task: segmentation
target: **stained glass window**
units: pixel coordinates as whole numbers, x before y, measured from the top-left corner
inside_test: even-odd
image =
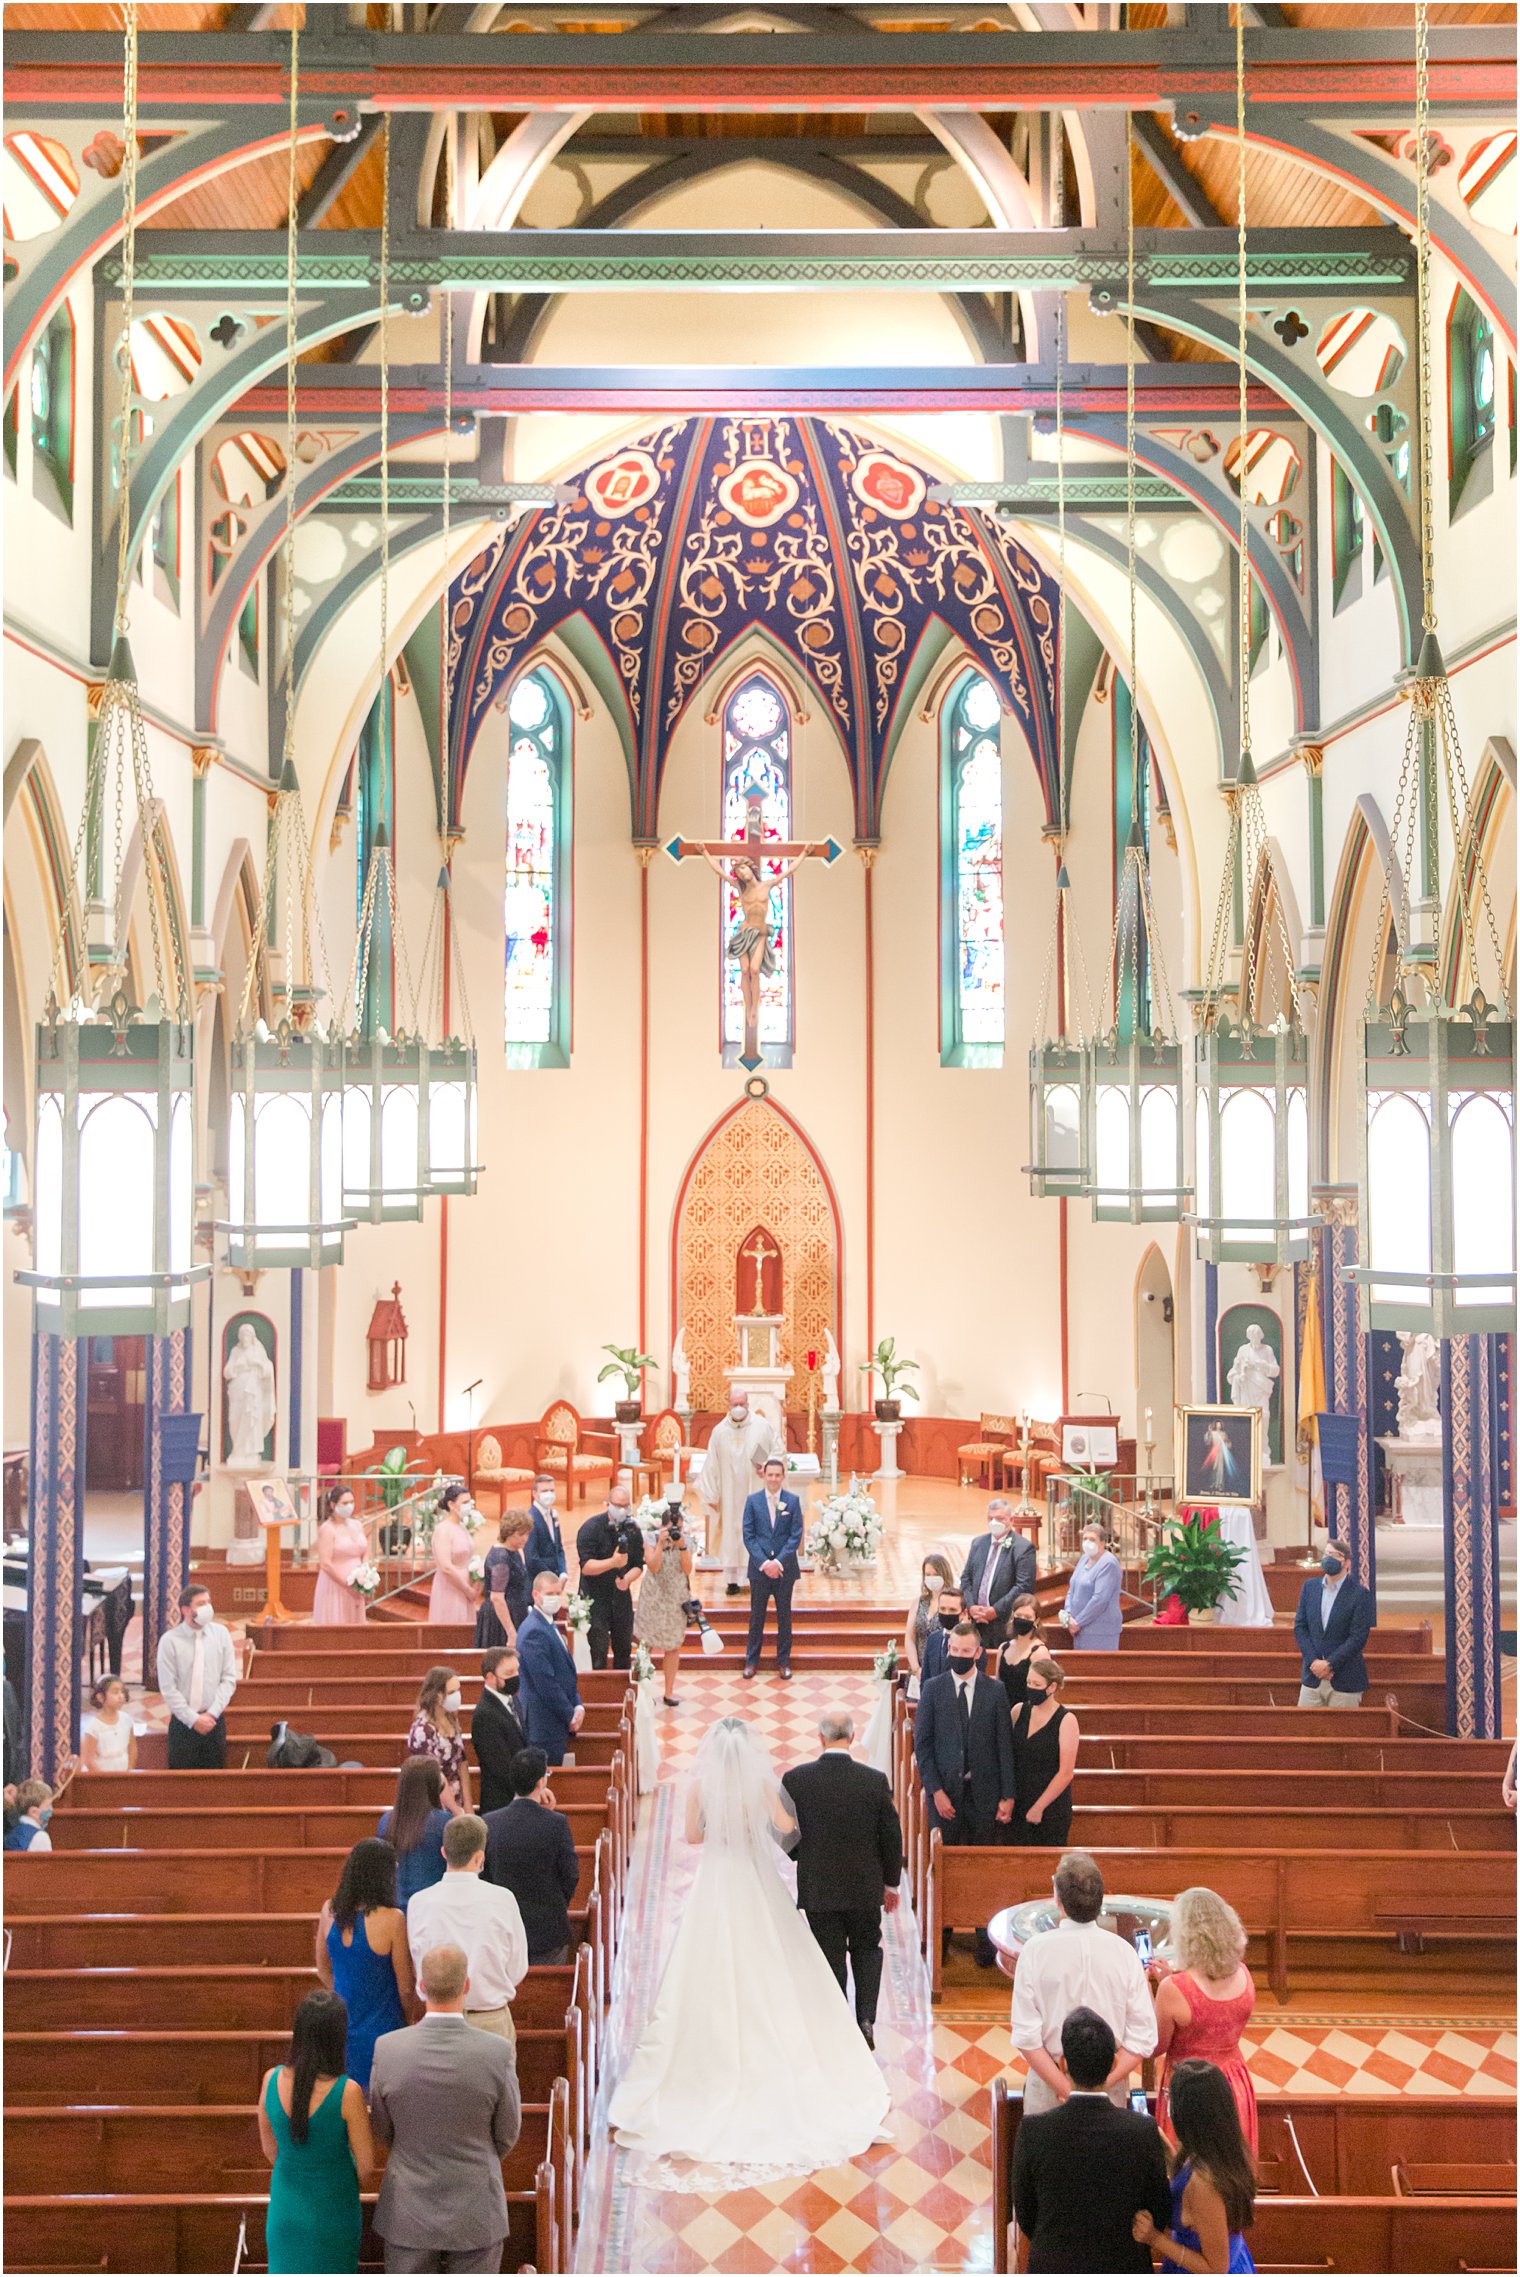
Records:
[[[790,718],[787,706],[772,681],[760,672],[747,677],[729,699],[723,717],[722,838],[733,842],[745,839],[750,799],[759,795],[763,838],[776,841],[788,839],[792,826]],[[765,916],[773,942],[770,971],[761,973],[759,992],[759,1042],[769,1065],[790,1065],[794,1041],[792,912],[792,885],[778,875],[782,865],[773,861],[762,866],[772,882]],[[721,895],[721,1038],[725,1064],[735,1064],[745,1039],[742,965],[728,955],[729,945],[747,926],[737,887],[729,881]]]
[[[1449,510],[1455,510],[1475,465],[1492,442],[1496,428],[1497,389],[1493,330],[1485,314],[1465,292],[1457,293],[1449,323],[1450,426]]]
[[[508,703],[509,741],[506,802],[504,1032],[510,1062],[521,1065],[567,1064],[568,1009],[563,800],[568,723],[565,708],[551,679],[536,671],[517,681]]]
[[[947,901],[953,914],[953,933],[947,927],[942,1056],[949,1064],[1000,1064],[1005,1037],[1005,974],[1002,767],[998,728],[1001,706],[997,691],[985,677],[972,673],[961,680],[946,716],[945,783],[945,840],[952,868]]]
[[[31,434],[35,461],[47,470],[55,494],[68,517],[72,518],[73,488],[74,325],[69,309],[61,306],[33,348],[30,375]]]

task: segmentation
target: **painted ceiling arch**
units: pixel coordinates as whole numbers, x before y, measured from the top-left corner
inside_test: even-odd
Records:
[[[1023,545],[988,519],[928,496],[936,475],[899,449],[831,419],[765,416],[671,417],[567,477],[568,501],[534,511],[480,553],[450,587],[448,620],[456,693],[450,768],[450,811],[457,816],[473,744],[534,646],[564,621],[578,616],[606,651],[622,694],[634,760],[634,836],[656,838],[660,783],[670,736],[692,696],[745,630],[760,624],[807,676],[849,756],[858,839],[878,837],[884,777],[922,642],[948,631],[978,660],[1025,732],[1050,817],[1056,812],[1057,586]]]

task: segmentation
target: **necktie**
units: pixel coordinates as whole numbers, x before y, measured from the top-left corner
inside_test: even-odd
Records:
[[[970,1713],[970,1683],[958,1680],[957,1688],[959,1695],[959,1711],[964,1753],[969,1751]]]
[[[984,1589],[986,1593],[986,1602],[994,1602],[995,1584],[1004,1546],[1001,1540],[993,1545],[984,1577]]]
[[[203,1712],[204,1700],[205,1633],[197,1630],[194,1640],[191,1670],[188,1693],[188,1703],[194,1715]]]

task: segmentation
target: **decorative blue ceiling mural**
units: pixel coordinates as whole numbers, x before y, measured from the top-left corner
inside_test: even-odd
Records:
[[[850,757],[858,838],[878,837],[885,774],[924,640],[952,635],[976,658],[1026,732],[1050,818],[1056,813],[1056,586],[1024,548],[987,518],[929,498],[930,473],[899,452],[826,418],[673,418],[580,471],[568,504],[535,510],[473,561],[450,589],[449,617],[456,695],[450,810],[457,814],[473,743],[492,710],[503,710],[514,679],[546,634],[579,617],[603,648],[622,692],[635,762],[634,836],[656,840],[663,757],[681,713],[705,678],[749,629],[760,624],[806,674]]]

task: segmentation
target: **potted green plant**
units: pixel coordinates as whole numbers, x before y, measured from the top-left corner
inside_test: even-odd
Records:
[[[1224,1541],[1216,1521],[1198,1523],[1175,1520],[1168,1523],[1147,1557],[1144,1576],[1156,1586],[1158,1600],[1173,1596],[1188,1615],[1210,1620],[1218,1604],[1232,1593],[1236,1578],[1248,1555],[1245,1549]]]
[[[919,1365],[915,1361],[898,1357],[894,1338],[887,1337],[880,1340],[872,1357],[861,1365],[861,1373],[881,1379],[882,1395],[875,1402],[874,1410],[877,1420],[894,1424],[901,1418],[901,1400],[894,1394],[899,1383],[915,1397],[919,1396],[917,1384],[903,1381]]]
[[[626,1397],[615,1404],[615,1419],[622,1424],[639,1422],[642,1412],[641,1389],[643,1371],[656,1365],[653,1357],[639,1353],[635,1347],[621,1348],[606,1343],[601,1349],[612,1356],[598,1374],[597,1383],[617,1378],[622,1380],[626,1387]]]

